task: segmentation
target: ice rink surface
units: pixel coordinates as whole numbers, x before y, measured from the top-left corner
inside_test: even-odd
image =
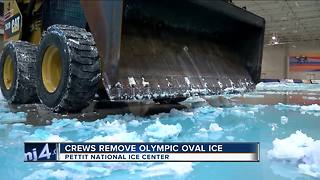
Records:
[[[232,179],[275,179],[315,179],[320,178],[320,111],[319,100],[320,85],[314,86],[300,84],[298,85],[266,83],[258,85],[257,91],[241,95],[225,95],[222,99],[218,98],[218,102],[212,98],[207,102],[199,98],[188,99],[184,103],[187,108],[178,110],[173,108],[167,113],[159,113],[143,116],[136,116],[130,113],[100,116],[96,121],[90,121],[66,118],[53,119],[40,126],[29,120],[28,111],[19,112],[19,108],[13,111],[2,97],[0,101],[0,162],[2,166],[0,170],[1,177],[10,177],[10,179],[135,179]],[[53,142],[76,141],[127,142],[174,142],[179,141],[186,142],[213,141],[228,142],[232,141],[243,142],[248,141],[261,142],[261,161],[256,163],[198,163],[194,162],[160,163],[115,163],[27,163],[23,162],[23,145],[24,141],[49,141]]]

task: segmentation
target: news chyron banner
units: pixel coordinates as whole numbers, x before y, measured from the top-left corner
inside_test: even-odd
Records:
[[[255,142],[246,143],[215,143],[211,142],[199,143],[75,143],[71,142],[65,143],[37,143],[25,143],[25,153],[24,162],[49,162],[100,162],[162,162],[182,162],[186,161],[191,162],[195,161],[216,162],[259,162],[259,143]]]

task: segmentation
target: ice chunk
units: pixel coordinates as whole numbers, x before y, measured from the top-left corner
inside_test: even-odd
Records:
[[[153,138],[162,139],[170,138],[178,136],[182,130],[182,126],[178,123],[175,125],[162,124],[158,119],[155,123],[150,125],[146,128],[145,129],[145,134]]]
[[[31,174],[23,179],[25,180],[29,180],[40,179],[44,179],[48,178],[48,175],[52,174],[53,170],[47,169],[43,169],[41,170],[35,171]]]
[[[194,116],[194,112],[190,112],[181,110],[178,110],[173,108],[173,109],[170,110],[170,116],[190,116],[188,117]]]
[[[92,176],[90,177],[96,177],[109,176],[111,174],[111,170],[104,167],[87,167],[88,173],[90,175]]]
[[[202,128],[198,130],[200,131],[196,133],[195,132],[195,136],[199,137],[200,138],[208,138],[208,133],[207,129],[203,128]]]
[[[249,107],[250,111],[253,111],[250,113],[254,112],[253,113],[254,116],[254,113],[261,112],[261,110],[262,110],[267,107],[269,106],[267,105],[258,104],[256,105],[255,105],[251,107]]]
[[[253,118],[254,116],[254,111],[252,111],[244,110],[239,107],[235,107],[231,109],[230,113],[235,116],[242,117]]]
[[[301,110],[304,111],[320,111],[320,106],[316,104],[312,104],[312,105],[305,106],[301,106]]]
[[[270,126],[271,126],[271,130],[274,131],[278,128],[278,125],[275,123],[271,123]]]
[[[235,137],[233,136],[226,136],[226,139],[230,141],[234,141]]]
[[[142,125],[140,124],[142,123],[137,120],[132,120],[131,122],[130,120],[128,124],[134,127],[139,127],[137,126]]]
[[[66,179],[72,177],[72,179],[76,178],[77,180],[77,176],[80,178],[78,175],[75,175],[71,172],[64,170],[60,170],[42,169],[40,170],[34,171],[33,173],[23,179],[26,180],[43,179]],[[82,177],[83,179],[83,176]]]
[[[275,108],[281,111],[284,110],[293,110],[294,111],[300,109],[300,106],[298,105],[289,105],[281,103],[279,103],[273,107],[275,107]]]
[[[49,137],[45,140],[43,141],[52,142],[61,142],[68,141],[66,139],[61,137],[58,135],[52,135],[48,136]]]
[[[103,136],[99,135],[94,137],[91,139],[87,140],[87,142],[142,142],[142,140],[139,135],[135,132],[120,132],[122,133],[118,133],[111,135],[107,136]]]
[[[0,130],[4,130],[8,128],[8,124],[0,124]]]
[[[259,91],[267,90],[278,91],[320,91],[320,84],[312,84],[296,83],[278,82],[271,82],[263,83],[265,82],[261,82],[256,85],[256,90]]]
[[[45,130],[41,129],[36,129],[34,133],[32,135],[28,136],[25,137],[25,140],[28,141],[39,141],[56,142],[62,142],[69,141],[65,138],[61,137],[60,136],[55,134],[51,134],[51,133]]]
[[[185,100],[181,102],[178,103],[182,105],[183,105],[189,108],[195,108],[207,105],[208,104],[206,100],[201,97],[197,96],[192,96],[190,97]]]
[[[21,129],[13,129],[9,132],[9,136],[8,137],[12,139],[17,139],[17,138],[21,139],[19,138],[27,136],[30,134],[28,131]]]
[[[212,131],[221,131],[224,129],[218,125],[220,124],[215,123],[211,123],[209,127],[209,130]]]
[[[95,122],[93,126],[95,127],[96,131],[103,134],[103,133],[112,134],[124,132],[126,132],[126,125],[125,123],[121,123],[119,120],[115,120],[112,122],[107,121],[107,122],[101,120],[96,122]],[[105,118],[104,120],[106,120]]]
[[[302,114],[307,114],[305,113],[310,114],[316,116],[320,116],[320,106],[316,104],[311,104],[313,105],[301,106],[301,109],[300,110]]]
[[[285,116],[281,116],[281,124],[283,124],[283,125],[288,123],[288,117]]]
[[[22,112],[13,113],[11,112],[3,112],[1,113],[0,114],[0,123],[3,124],[8,124],[6,123],[10,124],[24,122],[26,121],[26,113]]]
[[[312,97],[308,96],[302,96],[302,99],[311,100],[316,100],[320,99],[320,98],[314,97],[310,96]]]
[[[193,170],[192,163],[190,162],[167,162],[165,163],[152,165],[143,170],[142,175],[144,177],[153,177],[167,175],[175,175],[180,176],[185,175],[189,173]]]
[[[51,177],[52,176],[58,179],[64,179],[68,177],[69,176],[69,172],[65,170],[59,170],[59,169],[51,173]]]
[[[42,167],[46,168],[50,168],[54,167],[55,163],[56,162],[44,162],[40,164]]]
[[[295,167],[289,164],[283,164],[282,162],[274,161],[270,164],[270,167],[272,171],[274,174],[282,177],[289,180],[289,179],[292,180],[305,179],[305,176],[297,171],[297,167]]]
[[[298,165],[299,171],[299,172],[310,176],[315,177],[315,178],[320,177],[320,165],[312,164],[313,165],[305,164],[300,164]]]
[[[285,160],[296,164],[299,169],[299,172],[308,175],[318,178],[320,178],[320,140],[315,140],[300,131],[296,131],[296,134],[291,134],[288,138],[280,139],[276,138],[273,142],[273,149],[269,150],[268,153],[269,158],[274,159],[281,160]]]
[[[83,124],[76,119],[58,119],[54,118],[52,121],[52,124],[49,126],[44,127],[46,128],[46,129],[56,133],[69,131],[73,131],[80,128],[82,125]]]
[[[288,138],[282,139],[280,139],[276,138],[273,142],[273,149],[269,151],[268,150],[268,155],[272,158],[281,159],[294,160],[298,160],[303,158],[305,154],[305,151],[308,150],[309,146],[313,144],[314,140],[311,138],[307,136],[300,131],[296,131],[296,133],[295,134],[291,134]]]
[[[136,84],[134,77],[128,77],[128,79],[130,87],[134,87]]]

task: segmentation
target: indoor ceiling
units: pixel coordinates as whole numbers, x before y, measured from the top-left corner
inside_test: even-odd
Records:
[[[315,40],[320,39],[320,0],[305,0],[301,1],[287,0],[276,1],[268,0],[233,0],[232,2],[236,5],[240,7],[246,7],[247,10],[265,18],[266,22],[265,43],[268,44],[271,42],[272,36],[276,36],[280,44],[281,43],[287,43],[301,41]]]

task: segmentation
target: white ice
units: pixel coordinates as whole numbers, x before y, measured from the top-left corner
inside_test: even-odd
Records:
[[[143,141],[140,137],[136,132],[120,132],[122,133],[117,133],[109,136],[105,136],[99,135],[92,138],[86,141],[89,142],[141,142]]]
[[[256,85],[256,90],[259,91],[269,90],[274,91],[320,91],[320,84],[312,84],[296,83],[278,82],[261,82]]]
[[[288,117],[284,116],[281,116],[280,121],[281,121],[281,125],[282,123],[283,125],[288,123]]]
[[[142,175],[144,177],[151,177],[167,175],[181,176],[189,173],[193,170],[192,163],[190,162],[165,162],[167,163],[157,164],[153,165],[148,167],[143,170]]]
[[[315,140],[300,131],[296,131],[295,133],[284,139],[280,139],[276,138],[273,142],[273,149],[268,151],[268,157],[272,159],[279,160],[283,160],[283,162],[289,162],[296,165],[300,172],[304,174],[309,175],[316,178],[320,178],[320,140]]]
[[[209,127],[209,130],[212,131],[221,131],[224,129],[218,125],[220,124],[215,123],[211,123]]]
[[[176,137],[179,135],[182,130],[182,126],[178,123],[174,125],[164,124],[163,124],[158,120],[153,124],[152,124],[145,128],[145,134],[150,137],[153,138],[160,139],[164,139]]]

